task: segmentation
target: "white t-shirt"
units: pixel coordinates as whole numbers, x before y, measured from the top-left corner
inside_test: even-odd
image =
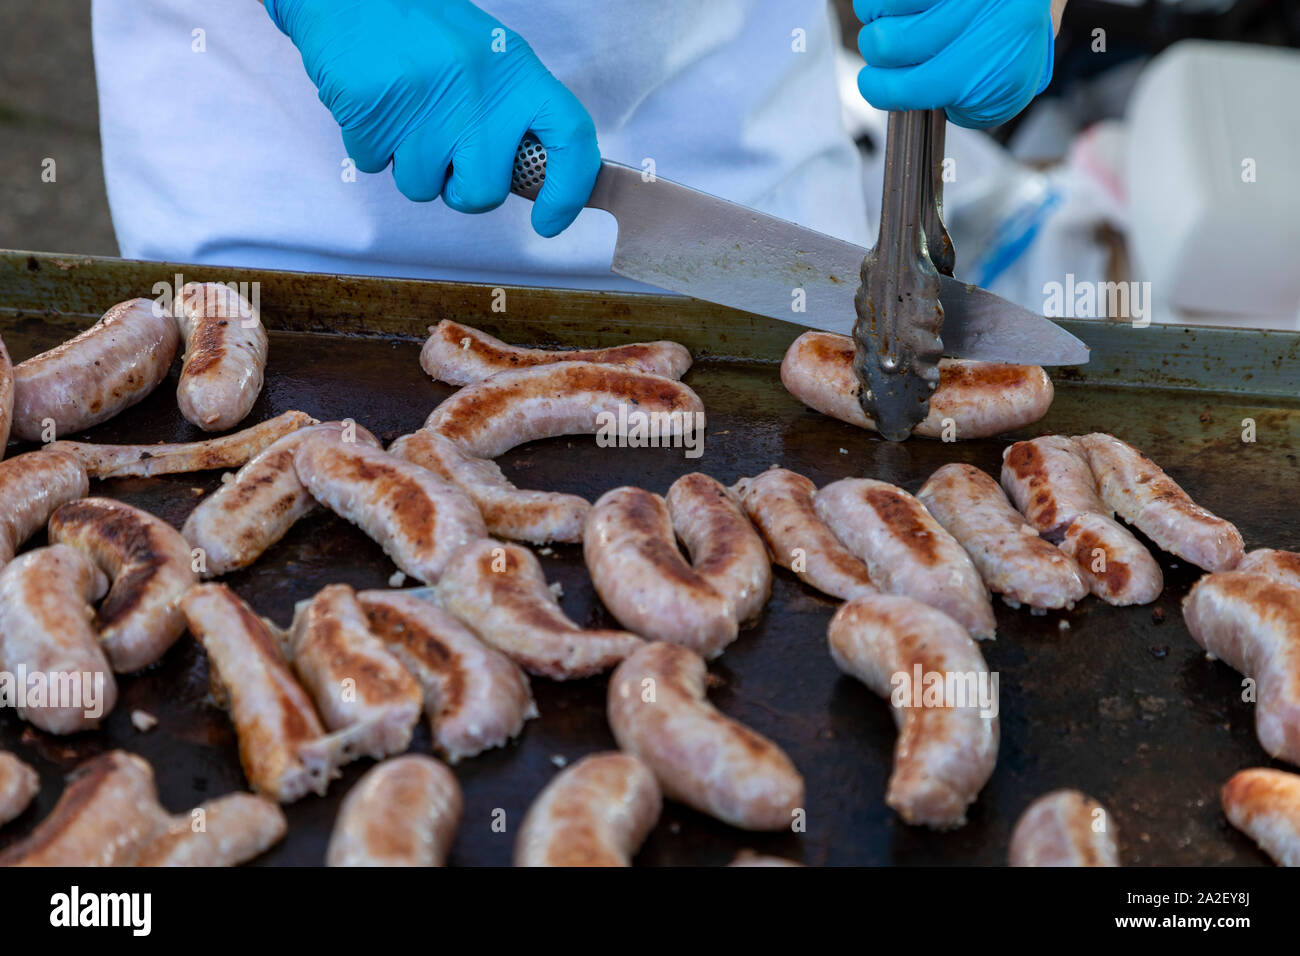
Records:
[[[644,288],[608,272],[617,228],[608,213],[587,209],[561,237],[542,240],[529,227],[529,202],[514,196],[493,212],[469,217],[436,202],[414,204],[396,191],[390,171],[369,175],[348,171],[340,130],[318,98],[296,49],[255,0],[94,0],[93,30],[106,184],[117,237],[124,257],[269,268],[610,289]],[[823,0],[481,0],[478,5],[519,33],[592,113],[604,157],[638,166],[651,157],[659,175],[863,245],[871,244],[858,153],[842,127],[833,56],[839,37]]]

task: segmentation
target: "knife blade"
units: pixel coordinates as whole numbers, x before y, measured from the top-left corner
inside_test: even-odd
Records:
[[[611,272],[671,291],[802,326],[850,335],[856,318],[854,302],[867,249],[619,163],[604,160],[587,206],[610,212],[619,223]],[[1050,320],[975,286],[940,275],[940,300],[944,309],[943,354],[970,359],[1056,366],[1087,363],[1089,347]],[[545,151],[531,134],[520,145],[511,190],[534,199],[544,179]]]

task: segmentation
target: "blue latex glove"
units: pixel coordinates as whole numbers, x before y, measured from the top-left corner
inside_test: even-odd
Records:
[[[362,172],[379,173],[392,161],[395,186],[411,200],[429,201],[441,195],[449,207],[467,213],[487,212],[508,197],[515,151],[524,134],[531,129],[548,151],[547,177],[532,211],[532,226],[541,236],[552,237],[571,225],[589,197],[601,162],[593,121],[578,99],[550,74],[524,40],[466,0],[264,0],[273,22],[295,43],[321,100],[341,126],[346,150]]]
[[[1054,43],[1050,0],[854,0],[854,11],[864,25],[859,35],[859,49],[868,65],[859,74],[859,89],[866,100],[880,110],[945,109],[950,121],[962,127],[979,128],[997,125],[1016,115],[1051,82]]]

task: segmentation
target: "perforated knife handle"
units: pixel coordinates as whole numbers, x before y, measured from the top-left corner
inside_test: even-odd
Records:
[[[511,192],[531,200],[535,200],[545,180],[547,160],[546,148],[530,131],[525,134],[518,147],[512,171]]]

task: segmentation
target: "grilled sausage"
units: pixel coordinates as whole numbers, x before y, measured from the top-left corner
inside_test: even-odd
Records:
[[[821,489],[815,496],[815,510],[844,544],[866,564],[873,580],[886,592],[909,596],[948,614],[978,639],[993,638],[996,625],[988,591],[967,553],[912,495],[893,485],[870,479],[842,479]]]
[[[508,480],[495,462],[467,455],[450,439],[425,428],[394,440],[388,449],[391,454],[426,468],[444,480],[457,486],[472,499],[482,515],[489,533],[501,537],[538,544],[553,542],[575,543],[581,541],[583,525],[592,505],[583,498],[575,495],[519,489]]]
[[[23,667],[29,675],[45,674],[49,699],[42,706],[19,709],[19,716],[48,733],[67,734],[95,728],[117,702],[117,685],[91,623],[95,614],[91,603],[102,597],[107,589],[105,575],[77,550],[58,544],[25,553],[0,571],[0,667],[13,674]]]
[[[1211,658],[1218,658],[1257,684],[1255,712],[1257,737],[1263,749],[1272,756],[1300,766],[1300,640],[1300,591],[1277,583],[1262,575],[1236,571],[1205,575],[1197,581],[1183,602],[1184,619],[1192,636]]]
[[[422,348],[420,360],[421,368],[435,380],[458,386],[474,384],[501,372],[561,362],[582,362],[618,365],[678,380],[691,366],[691,356],[687,349],[676,342],[664,341],[631,344],[608,348],[565,351],[512,346],[480,330],[449,320],[443,320],[429,330],[430,336]]]
[[[2,339],[0,339],[0,460],[4,457],[5,450],[9,438],[13,415],[14,397],[14,372],[11,360]]]
[[[943,466],[933,473],[918,493],[918,500],[967,552],[988,588],[1014,603],[1053,609],[1071,606],[1089,592],[1073,561],[1059,549],[1041,538],[1010,503],[997,482],[975,466],[954,463]]]
[[[643,643],[635,634],[610,630],[588,630],[579,627],[563,613],[536,557],[525,547],[482,538],[456,553],[438,586],[438,600],[445,609],[469,626],[486,643],[496,648],[528,672],[558,680],[586,677],[608,670]]]
[[[85,469],[75,458],[62,452],[39,451],[25,454],[0,462],[0,568],[12,559],[17,550],[31,535],[44,526],[55,509],[66,503],[83,497],[88,493],[89,483]]]
[[[894,719],[899,728],[893,768],[885,800],[909,824],[944,829],[962,826],[966,821],[966,810],[993,773],[999,741],[999,721],[991,698],[982,703],[970,685],[987,679],[987,667],[978,648],[964,630],[944,614],[907,597],[882,594],[853,600],[840,608],[829,623],[828,638],[831,655],[841,671],[861,681],[876,694],[890,699]],[[953,677],[953,695],[937,706],[923,694],[921,685],[936,678],[946,683]]]
[[[171,817],[159,832],[142,845],[134,865],[141,867],[232,867],[254,859],[282,839],[287,831],[287,821],[279,806],[271,800],[245,793],[233,793],[201,805],[188,813]]]
[[[694,570],[730,602],[738,622],[744,624],[756,620],[771,594],[771,566],[766,547],[742,508],[723,485],[706,475],[697,472],[682,476],[670,487],[666,499],[675,532],[690,554]]]
[[[191,568],[190,545],[167,523],[142,510],[111,499],[91,497],[61,505],[51,517],[48,526],[49,542],[66,544],[81,551],[111,578],[112,585],[97,614],[100,639],[112,667],[120,673],[132,673],[153,664],[171,647],[186,626],[178,602],[197,579]]]
[[[521,732],[526,721],[538,715],[527,677],[510,659],[480,641],[471,631],[434,603],[407,592],[374,590],[357,594],[372,632],[420,684],[434,747],[453,765],[463,758],[470,757],[491,748],[504,746]]]
[[[916,435],[934,438],[945,437],[945,420],[951,420],[955,437],[962,440],[992,436],[1031,424],[1045,416],[1054,396],[1052,383],[1042,368],[942,358],[939,364],[940,383],[931,395],[928,416],[912,431]],[[781,367],[781,380],[786,389],[804,404],[828,416],[873,431],[876,425],[864,414],[858,399],[859,384],[852,368],[855,347],[851,336],[809,330],[798,338],[786,352]]]
[[[0,750],[0,827],[17,818],[23,813],[39,791],[40,781],[36,771],[12,754]]]
[[[203,575],[219,576],[254,563],[262,554],[287,534],[297,520],[315,508],[316,503],[300,480],[293,463],[298,446],[309,436],[320,435],[338,441],[352,440],[373,447],[378,447],[378,441],[364,428],[342,422],[328,422],[293,430],[261,451],[236,473],[234,478],[203,499],[185,521],[181,534],[190,544],[203,552]]]
[[[640,488],[624,487],[609,491],[595,503],[584,530],[584,557],[594,586],[606,608],[623,626],[650,639],[675,641],[709,658],[717,657],[738,635],[738,621],[732,601],[685,561],[677,547],[671,516],[665,500]]]
[[[1094,595],[1115,606],[1144,605],[1156,600],[1163,589],[1163,573],[1150,552],[1126,529],[1104,514],[1088,512],[1077,516],[1067,528],[1060,546],[1064,553],[1074,559],[1084,580]]]
[[[1253,768],[1237,772],[1222,788],[1221,798],[1224,814],[1232,825],[1249,836],[1280,865],[1300,868],[1300,775],[1266,768]]]
[[[1266,548],[1247,552],[1234,570],[1261,574],[1280,584],[1292,587],[1300,588],[1300,553]]]
[[[185,340],[186,347],[177,393],[178,406],[186,420],[206,431],[223,431],[234,427],[248,415],[262,388],[269,345],[268,338],[257,310],[238,292],[223,283],[191,283],[182,288],[176,302],[176,319]]]
[[[487,534],[479,509],[460,489],[418,466],[377,449],[356,443],[344,444],[327,435],[315,434],[303,440],[295,452],[294,463],[299,479],[313,497],[377,541],[402,572],[427,584],[436,583],[456,549]]]
[[[464,807],[461,789],[454,775],[438,761],[424,755],[408,755],[384,761],[371,769],[352,788],[342,802],[327,849],[326,864],[332,867],[439,867],[446,863]]]
[[[702,428],[704,411],[699,397],[687,386],[675,380],[622,367],[585,362],[565,362],[500,373],[485,381],[465,387],[441,403],[427,419],[424,426],[454,441],[466,454],[481,458],[495,458],[523,443],[562,435],[593,434],[601,430],[606,415],[617,418],[621,407],[627,414],[662,416],[661,441],[680,438],[689,429]]]
[[[1242,535],[1234,525],[1198,505],[1157,465],[1136,449],[1111,435],[1095,433],[1075,439],[1089,461],[1103,501],[1125,521],[1139,529],[1161,548],[1211,572],[1232,570],[1244,555]]]
[[[417,682],[370,631],[367,617],[350,586],[338,584],[327,586],[297,608],[288,640],[293,668],[313,698],[327,727],[334,731],[349,729],[353,745],[362,753],[377,759],[407,750],[423,707],[423,696]]]
[[[312,792],[323,795],[339,767],[349,759],[346,740],[340,735],[328,735],[307,694],[294,677],[275,634],[263,619],[224,584],[204,584],[193,587],[180,602],[190,630],[206,650],[213,696],[228,709],[237,734],[241,766],[252,789],[286,804]]]
[[[316,421],[300,411],[289,411],[252,427],[230,435],[198,442],[144,445],[114,445],[59,441],[46,445],[46,449],[69,453],[81,461],[90,477],[103,478],[134,476],[152,476],[239,467],[281,437]]]
[[[109,419],[147,396],[167,375],[180,340],[175,319],[151,299],[134,299],[112,306],[97,324],[56,348],[20,363],[14,370],[13,434],[23,441],[48,441],[59,436],[84,430]],[[45,421],[53,422],[54,435],[43,435]]]
[[[651,770],[635,756],[621,753],[600,753],[587,756],[557,774],[533,801],[523,822],[515,847],[515,865],[528,867],[627,867],[659,818],[662,804],[660,789]]]
[[[132,866],[143,844],[166,823],[167,815],[158,803],[152,768],[143,758],[117,749],[90,760],[76,769],[54,809],[37,826],[30,836],[0,853],[0,866]]]
[[[642,759],[653,771],[665,795],[731,825],[750,830],[778,830],[791,826],[804,801],[804,782],[791,760],[776,744],[717,711],[705,698],[706,669],[703,657],[675,643],[649,643],[628,657],[615,671],[608,686],[607,711],[610,727],[621,749]]]
[[[1058,790],[1038,798],[1026,809],[1017,822],[1012,835],[1009,852],[1009,865],[1015,867],[1119,867],[1117,842],[1110,816],[1102,805],[1087,795],[1073,790]]]
[[[795,574],[805,583],[828,595],[844,600],[877,593],[866,565],[846,548],[817,514],[814,506],[815,484],[806,477],[785,469],[773,467],[753,478],[741,478],[732,489],[742,503],[750,520],[762,535],[774,562]]]

